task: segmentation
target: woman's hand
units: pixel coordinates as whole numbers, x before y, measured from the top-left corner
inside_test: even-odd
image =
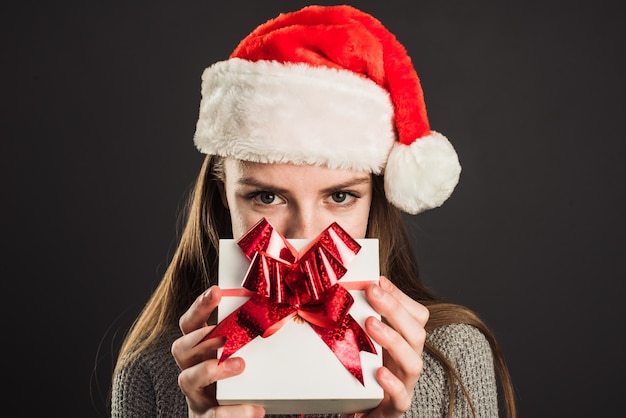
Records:
[[[385,277],[381,276],[379,285],[370,285],[366,290],[366,297],[371,306],[382,316],[384,322],[370,316],[365,322],[365,328],[367,332],[383,349],[383,367],[377,370],[376,377],[384,392],[384,398],[376,408],[365,415],[369,418],[388,417],[398,417],[410,409],[414,390],[423,369],[422,352],[426,336],[426,332],[424,328],[429,317],[429,312],[427,308],[407,296]]]
[[[178,383],[187,400],[190,418],[239,417],[263,417],[265,413],[263,408],[251,405],[218,406],[215,397],[215,382],[219,380],[234,376],[243,372],[245,365],[242,358],[232,357],[218,364],[217,351],[224,343],[224,338],[204,339],[215,326],[207,326],[207,320],[221,300],[221,290],[216,286],[212,286],[195,300],[191,306],[180,319],[179,324],[183,336],[174,341],[171,351],[178,365],[182,370],[178,379]]]

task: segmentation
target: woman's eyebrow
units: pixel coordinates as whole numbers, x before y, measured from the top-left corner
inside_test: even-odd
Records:
[[[277,186],[273,184],[264,182],[258,178],[250,177],[242,177],[236,182],[241,185],[281,193],[286,193],[288,190]],[[364,176],[361,176],[349,179],[343,182],[331,185],[322,189],[322,192],[327,193],[339,190],[346,189],[365,184],[369,184],[371,181],[371,177],[368,175]]]
[[[367,176],[362,176],[353,178],[343,182],[322,189],[323,192],[327,193],[339,190],[345,189],[349,189],[353,187],[365,184],[371,183],[371,178],[368,174]]]
[[[244,186],[253,187],[259,189],[266,190],[279,193],[286,193],[288,189],[280,188],[273,184],[264,182],[259,179],[252,177],[241,177],[236,183]]]

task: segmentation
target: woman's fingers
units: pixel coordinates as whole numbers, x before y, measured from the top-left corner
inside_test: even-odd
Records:
[[[196,299],[190,307],[181,317],[179,321],[179,326],[183,334],[187,334],[199,328],[206,327],[208,318],[218,305],[222,297],[221,289],[217,286],[212,286]]]
[[[215,359],[217,354],[217,349],[223,346],[225,339],[220,337],[216,338],[204,339],[215,326],[207,326],[191,332],[175,340],[171,347],[171,352],[176,362],[181,369],[185,369],[199,363],[209,359]]]
[[[183,369],[179,375],[178,380],[178,385],[186,397],[190,411],[206,411],[199,416],[237,416],[246,417],[263,416],[257,407],[242,405],[235,407],[218,407],[215,397],[215,387],[214,383],[220,380],[241,374],[245,367],[244,359],[237,357],[232,357],[221,362],[216,359],[206,360]],[[229,415],[231,413],[235,415]]]
[[[214,383],[219,380],[242,374],[245,364],[242,358],[234,357],[220,362],[216,359],[201,362],[185,369],[179,374],[178,383],[181,390],[186,396],[190,411],[205,411],[199,414],[190,412],[190,417],[263,417],[265,412],[261,406],[249,405],[217,406],[215,398],[215,388]]]
[[[181,370],[178,379],[178,384],[181,390],[185,394],[189,408],[189,418],[245,417],[262,417],[266,414],[262,407],[251,405],[218,406],[215,397],[215,382],[224,379],[241,374],[245,368],[244,359],[236,357],[232,357],[220,362],[216,357],[218,348],[222,347],[225,339],[221,337],[215,338],[206,338],[214,326],[207,325],[207,321],[218,305],[222,296],[220,288],[216,286],[212,286],[195,300],[189,308],[180,318],[179,327],[184,335],[174,341],[171,347],[172,354]]]
[[[178,383],[180,388],[186,396],[196,398],[199,394],[204,396],[203,389],[222,379],[238,375],[244,370],[245,364],[243,359],[238,357],[234,357],[220,362],[216,359],[208,360],[194,365],[185,369],[179,374]]]
[[[402,359],[402,363],[407,365],[405,368],[410,376],[421,373],[422,363],[421,354],[423,350],[423,344],[425,340],[425,332],[419,328],[415,330],[416,337],[412,338],[416,341],[413,345],[395,329],[374,317],[369,317],[365,322],[366,329],[370,334],[385,350],[387,355],[394,359]]]
[[[428,318],[428,310],[422,305],[411,299],[398,289],[385,278],[381,277],[380,286],[374,285],[369,286],[366,290],[366,297],[371,306],[380,314],[389,325],[421,355],[425,338],[425,333],[424,326]],[[391,291],[386,290],[388,287]]]
[[[380,287],[383,289],[396,299],[413,317],[423,328],[425,326],[429,318],[429,312],[427,308],[411,298],[399,289],[387,278],[385,276],[381,276],[379,282]]]
[[[422,354],[426,336],[424,326],[428,319],[428,310],[422,305],[410,298],[384,277],[380,277],[380,285],[371,285],[366,290],[366,299],[381,316],[383,320],[370,316],[365,322],[365,328],[367,332],[383,349],[383,366],[377,370],[377,379],[385,393],[383,401],[372,411],[367,416],[372,418],[385,417],[399,417],[411,407],[413,392],[421,374],[423,367]]]
[[[195,300],[189,308],[181,317],[179,321],[179,326],[184,335],[173,342],[171,350],[176,362],[181,369],[185,369],[206,360],[216,358],[216,350],[223,345],[225,339],[221,338],[204,339],[215,326],[207,326],[207,320],[218,304],[221,299],[221,290],[216,286],[212,286]]]
[[[370,336],[382,346],[385,351],[383,360],[385,365],[401,380],[406,387],[411,389],[411,393],[421,374],[423,366],[421,355],[423,348],[423,338],[421,345],[417,342],[417,346],[412,345],[397,331],[374,317],[369,317],[365,323],[366,330]],[[418,335],[422,335],[419,328],[415,331]],[[420,337],[417,337],[413,340],[418,341]]]
[[[376,375],[377,380],[385,392],[385,398],[378,409],[377,407],[367,418],[385,418],[399,416],[410,409],[412,401],[413,390],[408,390],[404,383],[386,367],[382,367],[377,370]]]

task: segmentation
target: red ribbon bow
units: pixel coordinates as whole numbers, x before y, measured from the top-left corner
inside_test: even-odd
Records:
[[[365,351],[376,354],[376,350],[369,337],[348,312],[354,301],[349,292],[337,283],[347,271],[345,264],[352,260],[362,247],[344,231],[337,223],[333,223],[299,253],[264,217],[237,242],[251,262],[241,286],[254,293],[247,301],[221,321],[206,338],[227,337],[219,362],[225,360],[257,336],[269,337],[284,325],[288,320],[297,316],[305,320],[355,378],[364,384],[359,351]]]

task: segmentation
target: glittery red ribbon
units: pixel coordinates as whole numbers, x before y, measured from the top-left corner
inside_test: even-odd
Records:
[[[369,337],[348,312],[354,301],[349,292],[337,283],[347,271],[346,266],[360,250],[361,246],[334,222],[299,253],[264,217],[237,242],[251,262],[241,287],[252,291],[252,296],[241,306],[226,317],[211,332],[206,338],[227,337],[219,362],[224,360],[258,336],[269,337],[279,329],[289,320],[297,316],[305,320],[355,378],[364,384],[359,351],[377,352]]]

